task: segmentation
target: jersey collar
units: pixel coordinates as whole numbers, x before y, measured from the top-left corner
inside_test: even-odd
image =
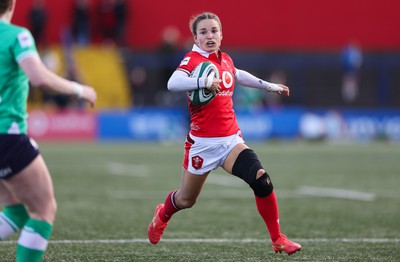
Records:
[[[218,57],[221,57],[221,50],[218,50],[218,55],[213,52],[214,53],[209,53],[203,50],[195,44],[194,43],[192,50],[193,51],[197,52],[203,56],[207,58],[210,58],[215,57],[218,61]]]

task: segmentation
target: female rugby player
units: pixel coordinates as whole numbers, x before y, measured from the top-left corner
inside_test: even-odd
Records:
[[[4,210],[0,214],[0,241],[21,230],[16,251],[17,262],[31,262],[40,261],[47,247],[52,230],[57,208],[51,176],[35,142],[27,134],[27,115],[26,106],[29,88],[28,80],[35,86],[42,87],[60,93],[68,95],[74,95],[88,101],[92,106],[96,99],[96,93],[93,88],[69,81],[58,76],[48,70],[39,58],[34,40],[31,34],[27,29],[16,26],[10,23],[17,0],[0,0],[0,116],[0,203],[4,206]]]
[[[183,162],[182,180],[180,188],[169,193],[164,203],[157,206],[153,218],[148,227],[148,236],[151,243],[157,244],[173,214],[183,209],[190,208],[194,205],[210,172],[221,166],[225,171],[244,180],[254,191],[256,205],[259,213],[265,222],[272,241],[272,247],[275,252],[285,252],[290,255],[302,249],[298,243],[289,240],[280,230],[277,199],[269,175],[262,166],[256,154],[245,144],[234,113],[232,97],[234,89],[234,81],[244,86],[256,88],[289,96],[289,88],[283,85],[269,83],[258,78],[245,71],[236,68],[230,56],[220,50],[222,38],[222,26],[219,17],[213,13],[205,12],[193,17],[190,22],[190,27],[195,43],[191,52],[187,53],[175,72],[171,76],[168,82],[168,89],[172,91],[186,91],[207,88],[217,96],[210,103],[198,107],[189,101],[189,109],[191,117],[190,131],[185,142],[185,152]],[[221,80],[211,77],[191,78],[190,74],[198,64],[205,61],[210,61],[217,66]]]

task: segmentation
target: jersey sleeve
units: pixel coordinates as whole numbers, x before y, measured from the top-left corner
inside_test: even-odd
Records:
[[[194,52],[189,52],[189,53],[185,55],[185,56],[181,62],[177,69],[178,70],[182,71],[190,75],[191,73],[194,69],[201,61],[201,59],[197,56],[196,56]]]
[[[38,54],[35,42],[33,37],[29,30],[25,29],[21,29],[18,33],[17,32],[15,44],[13,46],[13,50],[14,56],[16,60],[18,63],[24,59],[25,58],[34,55],[34,56],[38,56]]]

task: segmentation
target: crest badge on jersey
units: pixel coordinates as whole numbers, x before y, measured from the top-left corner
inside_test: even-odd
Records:
[[[201,168],[202,168],[203,162],[204,162],[203,158],[199,157],[201,156],[195,155],[197,156],[193,156],[192,159],[192,164],[193,168],[197,170]]]

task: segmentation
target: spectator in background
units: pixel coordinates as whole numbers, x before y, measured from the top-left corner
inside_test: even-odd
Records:
[[[74,39],[77,44],[82,45],[86,45],[90,43],[91,34],[90,25],[90,4],[89,0],[75,0],[73,10],[72,34]]]
[[[131,83],[131,92],[132,98],[131,96],[132,105],[137,106],[144,106],[146,101],[145,96],[145,91],[143,90],[147,90],[149,89],[147,85],[148,79],[148,74],[145,68],[141,66],[136,66],[130,70],[130,74],[129,75]]]
[[[34,0],[32,8],[29,12],[29,21],[32,34],[35,40],[38,47],[41,47],[46,44],[45,41],[45,30],[47,19],[47,13],[45,7],[45,1],[43,0]]]
[[[167,91],[165,87],[172,73],[174,72],[182,57],[179,55],[181,50],[180,45],[181,33],[177,27],[172,25],[169,25],[164,28],[161,35],[161,41],[158,48],[158,52],[160,61],[159,64],[161,65],[160,72],[160,78],[161,82],[159,85],[160,89],[157,93],[157,103],[162,105],[171,106],[181,105],[185,97],[178,93],[172,93]]]
[[[344,100],[349,103],[354,102],[358,95],[359,91],[359,74],[362,63],[362,54],[361,50],[359,46],[355,41],[351,41],[344,49],[342,54],[343,70],[344,70],[342,86],[342,96]]]
[[[116,34],[116,17],[114,1],[112,0],[100,0],[100,2],[98,8],[98,26],[101,37],[101,41],[105,44],[115,44]]]
[[[115,0],[114,8],[115,18],[115,40],[118,45],[121,46],[125,45],[125,38],[126,20],[127,16],[128,8],[127,2],[124,0]]]

